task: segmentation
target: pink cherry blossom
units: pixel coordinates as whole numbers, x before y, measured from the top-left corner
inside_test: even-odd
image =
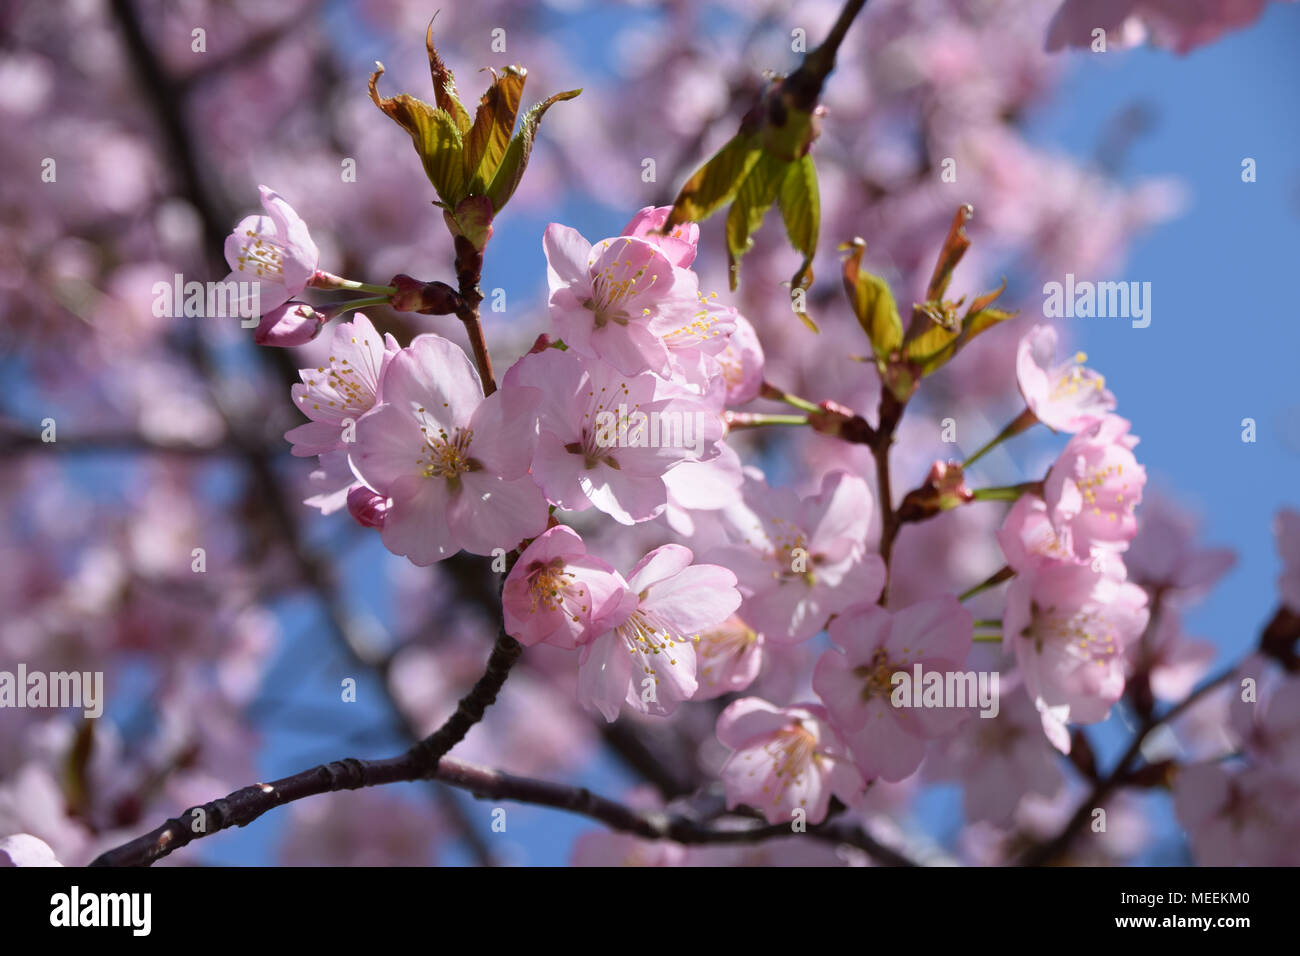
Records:
[[[696,256],[699,236],[699,225],[694,222],[680,223],[666,233],[662,231],[671,211],[671,206],[654,207],[648,206],[641,209],[624,228],[621,234],[642,239],[658,247],[674,267],[689,268]]]
[[[1193,517],[1163,495],[1144,495],[1142,516],[1137,533],[1123,557],[1131,579],[1148,587],[1157,587],[1169,592],[1189,592],[1193,597],[1206,590],[1235,564],[1236,556],[1230,548],[1201,548],[1196,541],[1196,523]]]
[[[554,223],[547,228],[543,242],[548,264],[550,318],[564,343],[581,354],[603,358],[625,374],[634,375],[648,369],[665,375],[668,367],[668,350],[662,338],[650,329],[650,320],[660,318],[679,325],[689,324],[691,314],[699,309],[698,290],[689,271],[675,268],[664,253],[652,242],[630,237],[606,238],[593,247],[574,229]]]
[[[588,553],[581,537],[570,528],[561,525],[549,529],[535,539],[520,556],[506,580],[503,593],[503,607],[506,631],[527,647],[541,642],[572,650],[608,628],[611,616],[619,614],[628,584],[612,566]]]
[[[535,420],[531,413],[541,397],[532,389],[506,387],[485,399],[476,370],[462,350],[441,336],[425,333],[393,357],[384,375],[382,401],[359,419],[350,459],[357,476],[373,491],[393,501],[383,521],[382,540],[387,548],[419,565],[433,564],[461,550],[487,555],[499,547],[507,550],[544,530],[549,516],[545,497],[527,474],[535,438]]]
[[[912,678],[919,664],[922,674],[951,672],[960,668],[972,646],[973,618],[952,595],[919,603],[894,614],[868,602],[845,610],[829,626],[830,637],[836,649],[826,651],[817,662],[813,675],[813,688],[829,709],[833,724],[848,745],[854,762],[865,778],[897,782],[911,775],[921,764],[928,740],[948,734],[971,713],[969,706],[958,707],[950,700],[937,707],[895,706],[895,692],[900,688],[893,676],[900,672]]]
[[[745,598],[741,616],[773,642],[797,643],[811,638],[826,625],[827,618],[856,602],[876,599],[884,583],[884,566],[878,555],[867,552],[866,543],[873,503],[869,488],[861,478],[842,471],[826,474],[820,494],[800,500],[790,488],[771,489],[759,479],[747,479],[743,501],[725,511],[734,542],[717,548],[708,556],[735,571]]]
[[[1214,644],[1186,636],[1182,630],[1181,616],[1176,609],[1165,604],[1154,625],[1142,641],[1133,642],[1130,646],[1129,657],[1132,667],[1140,667],[1148,673],[1148,683],[1152,694],[1157,700],[1179,701],[1192,691],[1207,672],[1217,653]]]
[[[717,719],[717,739],[733,751],[720,771],[729,810],[744,804],[762,811],[769,824],[792,822],[797,810],[804,810],[808,824],[824,821],[832,795],[851,806],[859,802],[866,784],[850,760],[829,722],[826,709],[814,703],[780,708],[754,696],[732,702]]]
[[[1064,563],[1049,565],[1017,575],[1009,586],[1003,618],[1004,647],[1015,655],[1028,692],[1042,714],[1043,728],[1052,744],[1064,753],[1069,751],[1068,723],[1093,723],[1105,719],[1111,705],[1121,697],[1125,683],[1124,655],[1129,645],[1142,634],[1148,622],[1147,595],[1141,588],[1085,566]]]
[[[750,628],[737,616],[733,615],[720,625],[700,634],[696,648],[698,691],[693,699],[700,700],[709,699],[746,689],[757,677],[763,665],[763,637]]]
[[[647,371],[630,377],[604,362],[551,348],[522,357],[505,375],[505,385],[536,389],[539,438],[531,472],[552,502],[568,510],[581,511],[594,507],[627,526],[659,516],[668,504],[664,474],[677,463],[715,458],[723,429],[720,417],[696,398]]]
[[[1084,565],[1118,579],[1124,579],[1127,573],[1122,554],[1109,549],[1095,547],[1088,558],[1081,558],[1075,553],[1069,525],[1054,528],[1044,500],[1030,493],[1020,497],[1008,512],[1003,524],[996,535],[1008,565],[1017,572],[1028,572],[1058,563]]]
[[[1021,687],[1011,687],[1007,675],[1003,675],[1000,685],[1000,708],[996,718],[967,720],[952,737],[938,745],[927,758],[924,773],[928,780],[959,780],[963,788],[963,805],[968,821],[984,820],[1001,825],[1008,822],[1027,793],[1051,798],[1063,788],[1064,778],[1059,767],[1059,757],[1043,737],[1039,712]]]
[[[720,455],[709,461],[683,461],[667,471],[663,479],[668,493],[668,506],[663,515],[671,529],[688,538],[696,533],[695,521],[690,512],[699,511],[717,512],[734,502],[744,481],[743,468],[739,455],[728,445],[719,442]]]
[[[1240,741],[1241,747],[1258,765],[1292,779],[1300,785],[1300,675],[1282,675],[1260,680],[1258,701],[1243,701],[1239,693],[1232,701],[1229,717],[1230,726]]]
[[[254,332],[254,342],[259,345],[277,347],[297,347],[313,340],[325,324],[326,316],[316,311],[307,303],[291,300],[265,313]]]
[[[1278,512],[1274,525],[1278,548],[1283,562],[1283,569],[1277,583],[1278,591],[1282,601],[1292,612],[1300,614],[1300,513],[1293,509],[1285,508]]]
[[[283,197],[263,185],[258,187],[265,215],[252,215],[241,220],[226,240],[224,250],[226,260],[232,271],[224,281],[256,283],[260,312],[263,316],[303,292],[318,268],[319,252],[303,221]],[[240,309],[248,309],[252,303],[241,296],[237,304]]]
[[[763,350],[757,334],[752,325],[745,317],[737,313],[734,317],[734,328],[727,341],[726,347],[715,356],[726,386],[726,402],[728,406],[742,405],[757,397],[763,383],[765,360]]]
[[[1216,763],[1195,765],[1181,769],[1174,781],[1174,808],[1179,820],[1188,831],[1197,863],[1203,866],[1292,866],[1300,864],[1300,830],[1293,810],[1300,800],[1300,784],[1264,770],[1249,768],[1235,773]]]
[[[1120,46],[1131,46],[1142,42],[1149,31],[1153,43],[1182,54],[1214,41],[1227,32],[1245,27],[1254,22],[1267,4],[1266,0],[1099,0],[1066,0],[1056,13],[1049,27],[1047,49],[1057,50],[1067,46],[1088,49],[1092,48],[1094,28],[1106,30],[1109,41]]]
[[[1057,331],[1050,325],[1037,325],[1021,339],[1017,354],[1017,376],[1019,387],[1029,409],[1041,422],[1054,430],[1074,433],[1102,418],[1116,406],[1114,396],[1104,388],[1104,377],[1082,365],[1087,356],[1078,352],[1071,361],[1056,363]]]
[[[1044,494],[1053,526],[1059,531],[1068,528],[1076,555],[1082,558],[1089,557],[1094,545],[1122,550],[1137,532],[1134,510],[1141,499],[1146,479],[1145,469],[1138,464],[1131,450],[1137,443],[1137,438],[1128,434],[1129,421],[1112,415],[1087,427],[1071,439],[1049,472],[1045,483]]]
[[[292,453],[299,457],[317,456],[347,446],[352,440],[347,429],[376,404],[380,380],[389,361],[400,349],[392,335],[381,337],[366,317],[358,312],[350,322],[340,324],[334,331],[326,363],[314,369],[301,369],[298,374],[303,383],[292,386],[291,392],[295,405],[312,421],[289,430],[284,436],[292,445]]]
[[[672,713],[680,701],[692,698],[697,688],[695,642],[699,634],[721,624],[738,608],[741,598],[735,587],[735,576],[725,568],[707,564],[694,565],[692,551],[680,545],[668,544],[646,554],[629,575],[620,613],[610,617],[607,630],[583,646],[579,670],[578,697],[584,706],[600,711],[608,722],[614,720],[625,703],[635,711],[663,717]]]

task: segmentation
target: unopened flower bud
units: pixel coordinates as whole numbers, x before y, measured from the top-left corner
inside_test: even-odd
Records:
[[[390,284],[398,290],[390,297],[390,305],[395,310],[422,314],[443,315],[455,313],[463,302],[455,289],[441,281],[423,282],[404,274],[395,275]]]
[[[290,347],[302,345],[315,338],[325,323],[327,317],[306,303],[290,301],[264,314],[254,333],[254,340],[259,345],[279,347]]]
[[[389,507],[388,499],[374,492],[362,485],[358,485],[349,491],[347,498],[347,507],[349,512],[358,523],[365,527],[382,529]]]

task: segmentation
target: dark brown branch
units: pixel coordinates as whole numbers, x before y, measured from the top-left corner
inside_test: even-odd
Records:
[[[448,758],[430,770],[418,746],[398,757],[369,761],[350,758],[322,765],[270,783],[248,786],[201,807],[192,808],[154,830],[98,857],[91,866],[147,866],[196,840],[228,828],[247,826],[275,807],[320,794],[429,778],[472,793],[476,797],[546,806],[593,818],[614,830],[653,840],[671,840],[684,845],[750,844],[797,834],[789,824],[761,824],[740,816],[703,822],[681,813],[661,810],[636,810],[580,788],[518,776]],[[851,823],[837,820],[809,826],[805,835],[824,841],[851,845],[863,850],[883,865],[908,866],[916,864]]]

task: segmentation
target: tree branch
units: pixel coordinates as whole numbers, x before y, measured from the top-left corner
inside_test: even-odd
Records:
[[[318,794],[431,778],[485,799],[504,800],[554,808],[595,819],[612,829],[650,840],[670,840],[687,846],[749,844],[796,835],[789,824],[760,824],[741,816],[705,822],[679,812],[634,809],[580,788],[511,774],[448,758],[430,770],[418,745],[399,757],[368,761],[351,758],[324,764],[265,785],[261,783],[239,789],[226,797],[189,810],[152,831],[98,857],[91,866],[147,866],[194,841],[231,827],[244,827],[276,807]],[[838,820],[809,826],[804,834],[819,840],[855,846],[886,866],[912,866],[916,863],[878,841],[860,826]]]

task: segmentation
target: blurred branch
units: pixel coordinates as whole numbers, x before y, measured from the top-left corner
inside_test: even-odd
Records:
[[[6,429],[0,430],[0,453],[5,455],[37,451],[76,454],[109,454],[113,453],[179,455],[199,457],[241,454],[240,449],[232,444],[198,445],[160,441],[135,433],[66,436],[47,442],[38,434]]]
[[[294,31],[301,29],[304,19],[314,16],[324,5],[323,0],[308,0],[302,8],[280,22],[252,33],[237,47],[229,52],[205,57],[201,66],[178,80],[178,90],[184,96],[189,95],[194,89],[210,79],[220,76],[233,68],[244,68],[273,49]]]

